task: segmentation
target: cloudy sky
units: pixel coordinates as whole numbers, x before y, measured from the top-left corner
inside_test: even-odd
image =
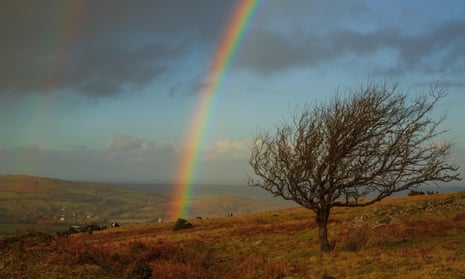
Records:
[[[20,173],[76,180],[135,182],[169,182],[173,180],[193,113],[219,41],[236,2],[211,0],[186,1],[52,0],[35,1],[5,0],[0,2],[0,173]],[[465,169],[465,127],[465,0],[374,1],[316,0],[295,1],[263,0],[245,30],[243,39],[218,91],[212,108],[204,142],[201,148],[196,183],[243,183],[250,172],[247,162],[249,152],[248,145],[259,129],[272,127],[286,118],[295,107],[305,103],[320,102],[333,95],[337,89],[344,91],[371,82],[400,82],[400,87],[413,96],[419,92],[426,92],[432,82],[448,85],[448,96],[439,104],[435,113],[449,115],[443,127],[449,129],[448,137],[456,142],[453,159]]]

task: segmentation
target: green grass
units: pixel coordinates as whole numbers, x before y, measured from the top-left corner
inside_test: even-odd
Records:
[[[127,189],[100,184],[71,182],[54,179],[17,175],[0,175],[0,222],[9,223],[8,227],[0,230],[0,235],[11,235],[14,227],[26,226],[30,223],[53,223],[60,224],[59,219],[64,216],[66,225],[80,225],[92,222],[101,222],[101,226],[111,221],[125,220],[144,221],[157,218],[162,214],[156,213],[165,210],[168,199],[159,195],[134,191]],[[88,218],[89,213],[94,217]],[[154,216],[149,216],[151,212]]]
[[[0,194],[0,200],[4,200],[15,199],[20,196],[17,193],[9,191],[2,191]]]

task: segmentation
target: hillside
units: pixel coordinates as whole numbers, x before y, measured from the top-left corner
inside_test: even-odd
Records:
[[[329,228],[330,240],[336,241],[336,249],[328,254],[320,253],[314,216],[310,211],[300,208],[280,210],[238,216],[190,220],[194,228],[173,231],[174,223],[124,225],[118,228],[110,228],[88,234],[75,234],[63,238],[37,232],[33,232],[0,240],[0,278],[15,278],[23,276],[31,278],[150,278],[141,276],[151,273],[151,278],[462,278],[465,273],[465,192],[451,194],[444,194],[387,199],[370,207],[360,208],[337,208],[332,212]]]
[[[215,217],[228,216],[229,214],[240,215],[286,208],[291,207],[296,207],[296,203],[289,203],[279,202],[281,199],[270,200],[256,199],[239,196],[229,195],[207,195],[200,198],[192,200],[191,204],[192,208],[192,216]]]
[[[96,224],[102,226],[107,226],[114,221],[121,223],[154,223],[160,218],[167,216],[172,202],[169,196],[125,187],[97,183],[75,182],[49,178],[20,175],[0,175],[0,235],[12,235],[18,230],[33,228],[56,230],[65,229],[72,225]],[[205,194],[194,199],[190,211],[193,216],[211,217],[226,216],[231,212],[235,214],[244,214],[281,208],[285,208],[285,204],[268,200],[262,200],[232,195],[209,195]]]
[[[33,224],[37,223],[60,224],[106,223],[116,219],[121,220],[129,218],[135,222],[140,221],[156,220],[165,209],[169,200],[166,196],[140,192],[124,188],[95,183],[73,182],[56,179],[18,175],[1,175],[0,180],[0,223],[7,224]]]

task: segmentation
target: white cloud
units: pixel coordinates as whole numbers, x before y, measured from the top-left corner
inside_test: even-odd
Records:
[[[168,140],[160,142],[131,137],[127,135],[117,135],[110,140],[106,146],[100,149],[79,148],[61,149],[46,149],[36,145],[14,148],[0,147],[0,174],[17,173],[74,180],[121,182],[168,182],[172,181],[183,149],[173,141]],[[240,140],[222,139],[204,149],[199,155],[199,160],[198,164],[200,172],[197,182],[204,183],[233,181],[242,183],[245,176],[246,161],[248,157],[248,146],[246,141]]]
[[[179,148],[177,144],[172,141],[167,140],[161,143],[157,143],[153,141],[137,138],[132,137],[125,135],[115,135],[109,142],[107,146],[108,150],[118,152],[162,152],[164,153],[177,152]]]
[[[136,140],[129,137],[125,135],[117,135],[111,139],[108,145],[109,150],[122,151],[128,151],[133,149],[137,149],[140,144]]]
[[[214,145],[206,148],[206,160],[246,160],[249,148],[247,142],[243,140],[237,140],[223,139],[217,141]]]

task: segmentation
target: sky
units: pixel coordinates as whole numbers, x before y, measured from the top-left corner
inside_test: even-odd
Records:
[[[0,3],[0,174],[25,174],[73,180],[118,182],[171,183],[187,141],[187,134],[214,55],[237,1],[199,0],[195,1],[165,0],[152,1],[92,0],[45,0],[41,1],[5,0]],[[465,0],[394,0],[390,1],[372,0],[296,0],[290,1],[262,0],[246,26],[242,39],[217,91],[209,112],[204,137],[199,149],[196,173],[192,182],[199,183],[244,184],[252,172],[247,163],[250,152],[250,142],[261,129],[273,128],[304,103],[324,102],[338,91],[345,92],[371,82],[398,82],[401,90],[412,96],[427,91],[432,83],[447,85],[448,95],[436,106],[435,115],[448,114],[442,127],[449,130],[445,137],[455,142],[451,157],[463,170],[465,166],[465,39]]]

